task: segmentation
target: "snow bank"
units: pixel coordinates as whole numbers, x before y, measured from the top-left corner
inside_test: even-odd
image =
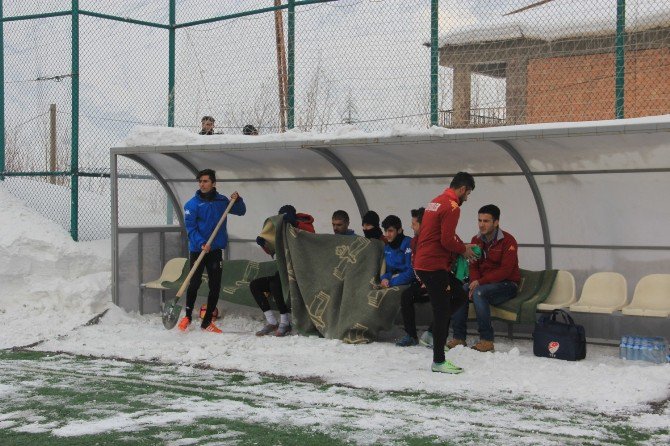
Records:
[[[28,208],[5,189],[4,185],[0,185],[0,276],[0,348],[27,344],[68,332],[74,327],[85,322],[110,304],[110,273],[111,269],[109,241],[79,243],[73,242],[68,233],[56,223],[46,219]]]
[[[386,130],[380,131],[366,132],[353,125],[345,126],[335,131],[323,133],[313,132],[305,132],[295,129],[286,132],[253,136],[223,134],[206,136],[200,135],[179,128],[139,126],[134,127],[126,138],[117,145],[121,147],[139,147],[201,145],[246,144],[254,144],[299,141],[311,141],[328,142],[361,139],[387,138],[403,136],[408,137],[424,137],[452,135],[468,135],[472,137],[477,137],[488,133],[511,132],[519,132],[527,130],[546,130],[572,128],[589,128],[605,130],[609,127],[619,127],[623,125],[638,124],[662,124],[670,122],[670,114],[637,118],[590,121],[545,123],[471,129],[449,129],[435,126],[428,128],[398,124]]]

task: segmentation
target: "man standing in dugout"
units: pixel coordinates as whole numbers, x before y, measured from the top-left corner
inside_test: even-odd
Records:
[[[472,249],[472,245],[465,245],[455,233],[460,215],[460,205],[465,202],[475,186],[474,178],[467,172],[458,172],[452,180],[449,187],[440,195],[432,200],[425,208],[414,264],[416,274],[427,289],[433,311],[433,362],[431,368],[433,372],[450,373],[462,373],[463,369],[446,360],[444,350],[450,318],[455,311],[466,302],[467,297],[462,284],[451,271],[452,264],[458,255],[462,255],[468,260],[474,260],[476,256]]]
[[[216,176],[214,170],[206,169],[199,172],[197,177],[199,188],[194,197],[185,204],[184,219],[189,241],[190,263],[192,268],[202,250],[206,252],[192,278],[187,291],[186,314],[181,320],[178,325],[179,330],[186,331],[192,320],[192,314],[198,290],[202,282],[203,271],[207,269],[209,289],[206,312],[201,324],[202,329],[210,332],[221,333],[220,329],[212,322],[212,314],[218,302],[222,275],[222,250],[226,248],[228,240],[227,227],[227,219],[223,223],[211,244],[207,244],[208,240],[226,209],[231,200],[216,191]],[[246,213],[246,206],[236,190],[230,197],[235,202],[231,209],[230,214],[242,216]]]

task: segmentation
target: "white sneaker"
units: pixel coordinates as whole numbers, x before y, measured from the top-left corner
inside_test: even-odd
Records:
[[[419,344],[428,348],[433,348],[433,336],[431,332],[427,331],[422,334],[422,335],[419,340]]]

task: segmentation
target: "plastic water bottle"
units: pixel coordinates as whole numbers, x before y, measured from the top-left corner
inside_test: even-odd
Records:
[[[620,344],[620,350],[619,355],[620,359],[627,359],[628,351],[628,344],[627,346],[628,340],[628,336],[622,336]]]
[[[642,353],[641,351],[642,347],[641,340],[639,336],[635,336],[635,342],[633,345],[633,361],[638,361],[643,358],[642,357]]]
[[[629,360],[633,360],[633,353],[634,337],[629,335],[627,340],[626,347],[626,359]]]
[[[654,362],[653,348],[653,344],[651,338],[646,337],[641,339],[640,359],[644,361],[650,362]]]

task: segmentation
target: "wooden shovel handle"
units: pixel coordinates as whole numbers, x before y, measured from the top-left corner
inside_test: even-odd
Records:
[[[203,249],[201,251],[196,261],[191,268],[186,278],[179,289],[176,295],[177,298],[180,298],[186,290],[194,274],[206,253]],[[211,246],[211,244],[214,239],[232,207],[237,199],[231,199],[227,207],[224,212],[213,231],[206,244]]]

